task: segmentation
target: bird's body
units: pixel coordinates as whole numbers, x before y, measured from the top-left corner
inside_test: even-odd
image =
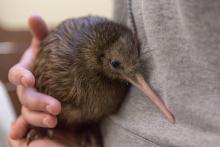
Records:
[[[112,79],[104,74],[101,68],[97,65],[93,66],[97,62],[97,48],[103,48],[103,51],[110,41],[115,42],[118,38],[120,34],[114,34],[104,31],[100,31],[100,29],[106,29],[107,26],[109,30],[119,31],[122,26],[116,26],[111,24],[113,23],[103,18],[90,16],[77,19],[70,19],[65,21],[54,30],[50,32],[48,36],[43,41],[35,62],[34,73],[36,80],[36,87],[38,91],[57,98],[62,103],[62,112],[59,117],[59,120],[69,124],[66,125],[91,121],[98,121],[103,117],[117,110],[125,96],[128,89],[128,84],[118,79]],[[97,46],[99,42],[101,46]]]
[[[173,116],[147,84],[140,72],[140,44],[136,33],[132,33],[130,29],[125,26],[101,17],[89,16],[73,19],[69,19],[65,21],[47,35],[45,39],[41,42],[41,47],[36,57],[34,68],[34,75],[36,79],[35,87],[39,91],[58,99],[61,102],[62,110],[58,117],[58,126],[69,128],[83,126],[86,128],[85,133],[94,139],[90,139],[90,146],[92,142],[92,147],[103,146],[97,141],[91,141],[98,137],[96,127],[85,127],[90,124],[97,123],[104,117],[116,111],[119,107],[126,95],[129,88],[129,82],[136,86],[152,99],[155,103],[170,120],[174,122]],[[38,132],[39,131],[30,131],[29,135],[27,136],[31,141]],[[92,129],[92,133],[87,131]]]

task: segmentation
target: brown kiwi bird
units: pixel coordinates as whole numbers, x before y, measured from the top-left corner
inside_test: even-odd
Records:
[[[92,131],[97,133],[94,129],[94,124],[98,124],[103,117],[117,111],[126,95],[128,91],[130,83],[138,88],[152,100],[173,124],[175,121],[173,115],[164,104],[151,89],[145,81],[141,73],[140,50],[140,43],[136,34],[132,32],[129,28],[121,24],[109,20],[105,18],[94,16],[86,16],[88,17],[75,18],[66,20],[48,34],[44,40],[43,40],[34,65],[34,73],[36,80],[36,89],[41,92],[56,98],[61,102],[62,107],[62,111],[58,118],[58,127],[63,128],[77,128],[86,134],[87,138],[87,144],[94,146],[102,146],[102,142],[96,140],[99,135],[91,133]],[[45,132],[46,128],[33,128],[29,131],[28,138],[30,141],[43,132]],[[85,127],[90,125],[93,127]],[[82,146],[83,143],[78,145]]]

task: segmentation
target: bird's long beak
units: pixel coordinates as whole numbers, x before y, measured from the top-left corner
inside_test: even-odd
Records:
[[[142,91],[145,95],[151,99],[154,103],[163,113],[170,122],[174,124],[175,123],[175,119],[174,116],[169,110],[166,106],[161,100],[150,87],[146,82],[143,77],[140,73],[136,73],[138,74],[135,74],[135,79],[127,77],[125,77],[126,79],[127,80]]]

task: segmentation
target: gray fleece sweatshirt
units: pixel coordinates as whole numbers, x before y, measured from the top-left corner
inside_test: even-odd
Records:
[[[152,102],[143,96],[141,92],[133,87],[118,113],[107,118],[103,124],[103,130],[105,147],[206,147],[220,147],[220,0],[132,0],[132,8],[139,36],[142,43],[142,56],[145,62],[146,68],[144,69],[146,78],[151,85],[174,114],[176,118],[176,125],[169,123],[163,115]],[[130,18],[128,15],[127,0],[115,0],[115,20],[119,22],[129,24]]]

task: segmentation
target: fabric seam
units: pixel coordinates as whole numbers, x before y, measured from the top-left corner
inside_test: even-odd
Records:
[[[144,140],[149,142],[153,144],[158,146],[159,147],[163,147],[163,146],[157,143],[156,143],[149,139],[144,137],[144,136],[141,135],[129,129],[124,127],[120,124],[116,122],[112,119],[109,117],[106,118],[108,119],[113,123],[121,128],[126,131],[137,137],[144,139]]]

